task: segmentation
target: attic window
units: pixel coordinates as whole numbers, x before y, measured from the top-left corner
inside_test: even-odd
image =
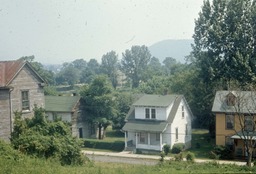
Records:
[[[236,96],[232,93],[230,92],[226,97],[226,104],[229,106],[234,106],[236,102]]]

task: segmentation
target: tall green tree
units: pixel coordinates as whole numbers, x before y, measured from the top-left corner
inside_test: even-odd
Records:
[[[29,56],[26,56],[19,58],[19,60],[23,60],[29,62],[40,76],[45,80],[48,84],[53,85],[55,84],[55,74],[51,71],[45,69],[43,65],[39,62],[36,62],[35,60],[35,56],[33,55]]]
[[[131,50],[126,50],[125,53],[122,54],[123,56],[121,60],[121,70],[126,76],[127,77],[131,79],[132,83],[132,88],[137,88],[139,85],[141,80],[145,80],[144,77],[145,77],[145,73],[148,67],[148,63],[149,63],[151,59],[151,55],[147,47],[143,45],[144,46],[133,46],[132,45]]]
[[[61,70],[56,76],[56,80],[57,84],[67,84],[72,86],[77,83],[79,83],[79,70],[76,68],[71,64],[67,63],[68,64],[64,64],[62,69]]]
[[[98,75],[100,74],[100,65],[96,59],[90,59],[87,63],[87,67],[82,70],[80,78],[80,82],[85,83],[91,83],[94,78]]]
[[[183,70],[185,65],[180,63],[181,62],[177,62],[177,60],[171,57],[166,57],[163,62],[163,68],[162,68],[165,75],[168,76],[175,74],[175,73],[180,72]]]
[[[118,56],[115,51],[112,51],[107,53],[102,56],[102,60],[101,67],[102,73],[106,74],[110,79],[112,83],[112,85],[116,90],[116,88],[118,84]]]
[[[85,109],[86,120],[90,123],[99,125],[98,126],[99,133],[98,138],[100,139],[104,138],[103,137],[104,132],[107,126],[111,124],[111,120],[116,114],[116,108],[114,100],[112,93],[112,87],[108,80],[109,79],[105,76],[101,75],[95,78],[89,86],[84,86],[81,90],[80,95],[82,96],[83,102],[82,102]],[[101,134],[102,130],[103,128],[103,134]]]
[[[255,81],[255,58],[253,53],[255,52],[255,39],[253,33],[253,14],[252,10],[253,8],[251,0],[232,0],[228,1],[224,0],[213,0],[212,4],[207,0],[202,7],[202,11],[199,13],[199,17],[195,22],[195,32],[193,36],[194,40],[193,51],[197,63],[200,70],[200,76],[208,83],[221,80],[226,83],[224,88],[229,88],[231,81],[238,81],[242,86]]]

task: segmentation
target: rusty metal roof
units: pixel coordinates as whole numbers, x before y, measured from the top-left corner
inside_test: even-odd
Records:
[[[20,69],[24,66],[25,62],[21,60],[17,60],[15,61],[0,61],[0,86],[7,86],[9,83],[15,76],[20,70]]]
[[[44,81],[33,69],[31,65],[30,66],[28,62],[21,60],[16,60],[12,61],[0,61],[0,87],[4,87],[8,86],[11,82],[16,76],[25,65],[27,64],[35,73],[42,81]]]

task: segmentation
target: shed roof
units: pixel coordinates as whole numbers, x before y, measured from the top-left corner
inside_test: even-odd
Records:
[[[74,112],[74,108],[78,103],[80,99],[80,96],[45,96],[45,109],[47,113],[47,111],[56,112]]]

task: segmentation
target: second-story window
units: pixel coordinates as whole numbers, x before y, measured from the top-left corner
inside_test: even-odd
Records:
[[[227,115],[224,117],[226,117],[225,121],[226,119],[226,129],[234,129],[234,115]]]
[[[21,91],[21,97],[22,107],[22,111],[25,111],[30,110],[29,94],[29,91],[27,90],[25,91]]]
[[[156,110],[155,109],[151,109],[151,118],[154,119],[156,118]]]
[[[254,131],[254,117],[250,115],[245,115],[244,118],[244,130],[250,132]]]
[[[150,110],[151,109],[147,108],[145,110],[145,118],[149,119],[150,117]]]
[[[146,108],[145,109],[145,118],[148,119],[156,119],[156,109]]]

